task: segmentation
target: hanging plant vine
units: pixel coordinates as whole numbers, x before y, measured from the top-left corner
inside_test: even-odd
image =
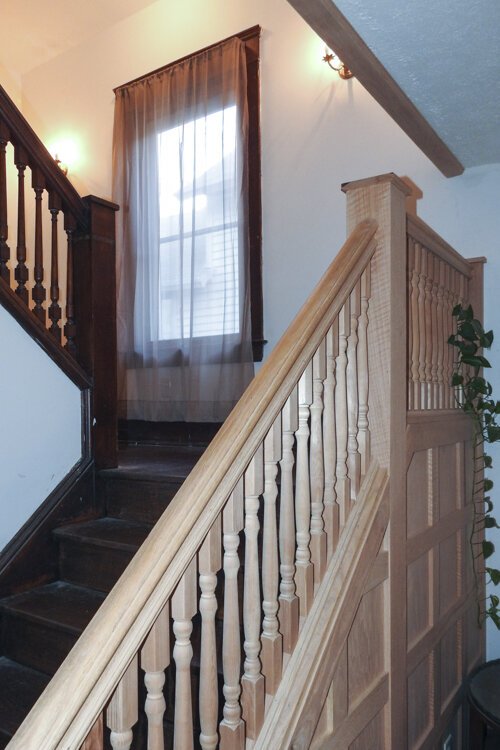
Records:
[[[480,577],[484,571],[488,577],[487,583],[500,584],[500,571],[488,564],[488,560],[494,554],[495,548],[493,543],[486,539],[478,540],[478,534],[486,529],[500,528],[493,514],[494,508],[490,493],[493,487],[493,481],[485,475],[485,471],[493,467],[492,458],[485,450],[485,444],[490,444],[500,441],[500,401],[494,399],[492,385],[481,375],[481,369],[491,368],[491,364],[479,351],[491,348],[493,340],[493,331],[485,332],[481,323],[474,315],[472,306],[464,307],[457,305],[452,313],[456,321],[456,333],[449,337],[448,343],[456,347],[458,354],[455,364],[451,384],[454,388],[457,402],[462,410],[472,418],[474,425],[473,456],[474,464],[472,497],[474,512],[472,529],[470,539],[474,570],[478,590],[481,590]],[[480,625],[488,616],[500,630],[500,598],[495,594],[488,594],[483,607],[483,599],[478,603]],[[484,568],[480,566],[479,560],[484,560]]]

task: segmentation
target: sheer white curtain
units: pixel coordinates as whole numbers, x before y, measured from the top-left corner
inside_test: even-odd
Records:
[[[247,176],[246,160],[248,132],[245,47],[237,37],[232,39],[116,91],[113,157],[114,200],[122,207],[118,217],[118,302],[119,398],[120,417],[157,421],[223,421],[253,376],[250,317]]]

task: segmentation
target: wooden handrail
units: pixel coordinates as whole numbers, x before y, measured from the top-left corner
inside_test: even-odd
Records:
[[[407,229],[408,235],[418,242],[422,244],[442,260],[468,278],[470,278],[472,274],[471,268],[469,262],[452,247],[421,219],[415,215],[407,214]]]
[[[0,117],[9,132],[11,141],[17,146],[23,147],[29,156],[31,168],[37,167],[44,176],[48,188],[54,190],[62,199],[63,207],[70,212],[78,223],[85,227],[88,222],[85,205],[78,193],[69,180],[57,165],[52,156],[8,95],[6,91],[0,85]]]
[[[66,750],[79,748],[180,579],[196,553],[232,491],[320,343],[325,336],[333,319],[338,315],[375,251],[376,221],[366,219],[356,227],[311,296],[247,390],[217,435],[95,616],[9,744],[10,750]]]

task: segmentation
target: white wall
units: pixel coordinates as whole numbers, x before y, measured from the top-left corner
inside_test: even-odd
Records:
[[[345,239],[344,197],[339,188],[342,182],[390,171],[411,177],[425,193],[419,207],[420,216],[466,255],[488,255],[486,295],[486,323],[500,332],[500,320],[495,303],[495,281],[498,277],[500,227],[497,206],[500,189],[500,167],[493,165],[470,170],[453,180],[446,180],[356,81],[343,82],[322,62],[323,44],[285,0],[186,0],[183,4],[160,0],[23,77],[23,111],[46,143],[59,135],[72,134],[81,142],[82,158],[71,174],[78,190],[111,198],[111,154],[114,87],[202,47],[258,23],[263,27],[261,74],[262,92],[263,254],[265,333],[270,351]],[[492,638],[490,656],[500,656],[500,641]]]
[[[4,308],[0,306],[0,391],[3,395],[0,422],[0,551],[81,457],[81,402],[80,391],[59,369]]]

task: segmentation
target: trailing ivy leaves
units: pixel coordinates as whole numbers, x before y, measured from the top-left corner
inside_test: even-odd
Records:
[[[490,528],[500,528],[492,513],[494,508],[491,498],[487,493],[493,488],[493,480],[483,477],[483,470],[493,468],[492,458],[484,450],[484,445],[500,441],[500,401],[491,398],[493,390],[491,385],[481,374],[482,368],[491,368],[490,362],[482,355],[481,351],[490,348],[494,339],[493,331],[485,331],[480,321],[474,317],[472,306],[463,308],[460,304],[454,307],[452,314],[456,321],[456,333],[449,337],[448,343],[457,349],[457,357],[451,383],[455,390],[457,403],[463,411],[473,417],[475,430],[474,459],[474,478],[479,474],[479,482],[474,481],[473,491],[474,521],[470,540],[473,551],[473,562],[478,588],[480,583],[474,548],[479,543],[481,550],[480,555],[486,560],[492,556],[495,551],[495,545],[489,540],[477,541],[478,532]],[[492,593],[485,600],[490,604],[478,609],[480,622],[489,617],[500,630],[500,598]],[[493,586],[500,585],[500,571],[492,567],[484,567]],[[482,464],[476,469],[476,461]]]

